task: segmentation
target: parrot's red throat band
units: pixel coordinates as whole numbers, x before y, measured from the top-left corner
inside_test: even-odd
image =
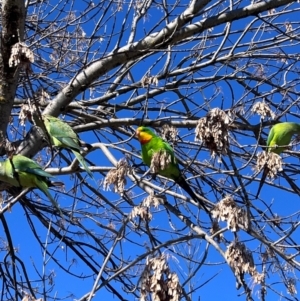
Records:
[[[140,143],[143,145],[148,143],[151,139],[147,140],[140,140]]]
[[[148,134],[144,132],[139,132],[138,134],[138,138],[140,142],[142,145],[147,143],[153,138],[152,135]]]

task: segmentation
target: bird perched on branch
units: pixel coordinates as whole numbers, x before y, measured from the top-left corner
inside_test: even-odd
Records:
[[[14,155],[12,157],[0,162],[0,180],[9,184],[16,187],[27,188],[37,188],[41,190],[48,198],[51,202],[53,206],[57,209],[62,217],[63,217],[62,213],[57,203],[51,195],[48,189],[49,186],[61,186],[65,184],[58,182],[52,182],[47,179],[53,177],[52,175],[44,171],[41,166],[34,161],[24,156],[20,155]]]
[[[284,123],[279,123],[273,126],[270,131],[267,140],[267,151],[268,153],[273,152],[271,153],[281,154],[284,150],[288,148],[288,146],[291,141],[293,135],[296,134],[300,134],[300,124],[292,122],[282,122]],[[269,172],[269,167],[265,166],[263,173],[258,190],[256,195],[256,199],[258,197],[262,187]]]
[[[141,144],[142,154],[142,159],[145,164],[150,167],[151,171],[165,177],[173,180],[183,189],[190,195],[190,197],[196,201],[198,201],[205,211],[208,212],[203,200],[196,195],[190,187],[190,186],[186,181],[181,172],[176,158],[173,150],[171,146],[165,141],[160,137],[155,134],[152,130],[146,127],[142,126],[136,130],[136,136]]]
[[[29,120],[32,122],[32,118],[34,123],[45,131],[46,130],[48,135],[47,136],[50,140],[51,144],[55,146],[71,150],[79,162],[83,167],[89,176],[95,181],[94,177],[81,153],[81,143],[78,136],[74,131],[69,125],[58,118],[48,115],[41,115],[42,121],[40,117],[36,112],[32,113],[28,113]]]

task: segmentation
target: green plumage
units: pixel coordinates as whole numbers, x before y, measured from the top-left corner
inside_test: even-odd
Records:
[[[279,154],[283,152],[286,149],[290,142],[294,134],[300,133],[300,124],[292,122],[282,122],[284,123],[279,123],[273,126],[270,131],[267,140],[268,151],[273,152]]]
[[[55,117],[48,115],[42,115],[45,127],[48,133],[50,139],[51,144],[57,147],[65,148],[71,150],[79,162],[83,167],[89,176],[94,179],[93,175],[83,157],[80,153],[81,149],[80,147],[81,145],[78,136],[68,124]],[[33,116],[36,124],[42,128],[41,122],[36,113]]]
[[[279,155],[280,154],[287,148],[294,134],[300,134],[300,124],[292,122],[282,122],[284,123],[279,123],[273,126],[270,131],[267,140],[267,152],[273,152]],[[258,197],[262,187],[269,172],[268,168],[266,167],[265,166],[263,173],[258,190],[257,195],[256,193],[256,198]]]
[[[16,187],[27,188],[37,188],[41,190],[49,199],[54,207],[59,211],[61,216],[63,216],[61,211],[58,206],[56,202],[53,198],[48,190],[48,187],[55,185],[47,179],[54,176],[44,171],[41,166],[34,161],[24,156],[20,155],[15,155],[13,157],[0,162],[0,180],[4,182],[8,183]]]
[[[176,159],[174,153],[174,152],[170,145],[161,138],[157,136],[153,133],[154,136],[152,138],[148,143],[144,144],[141,145],[142,153],[142,157],[143,161],[146,165],[150,167],[152,158],[153,155],[158,152],[163,150],[164,151],[168,154],[169,154],[171,159],[171,163],[163,170],[159,170],[159,174],[163,176],[171,179],[175,181],[179,179],[181,177],[181,173]]]
[[[208,211],[203,201],[197,197],[184,178],[181,172],[173,150],[171,146],[147,127],[139,127],[137,130],[137,134],[138,138],[141,143],[142,155],[142,159],[145,164],[150,167],[152,159],[154,154],[161,152],[165,152],[169,155],[170,161],[164,169],[160,169],[157,173],[165,177],[173,180],[190,195],[192,199],[199,202],[204,209],[208,212]]]

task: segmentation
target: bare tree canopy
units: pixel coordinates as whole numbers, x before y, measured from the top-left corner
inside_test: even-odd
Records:
[[[1,0],[0,110],[0,153],[3,160],[0,164],[1,210],[1,300],[100,300],[107,298],[123,301],[223,300],[296,300],[300,266],[299,255],[299,164],[300,104],[299,93],[300,69],[299,24],[300,2],[291,0],[251,1],[196,0],[186,1],[144,1],[26,0]],[[155,137],[160,144],[141,146]],[[282,122],[290,123],[271,128]]]

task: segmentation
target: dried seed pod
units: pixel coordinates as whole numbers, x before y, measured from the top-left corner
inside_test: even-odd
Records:
[[[129,215],[129,219],[131,219],[131,220],[137,217],[144,221],[151,221],[152,219],[152,215],[148,208],[144,206],[139,206],[141,205],[133,207],[133,208]]]
[[[153,154],[151,161],[150,169],[151,173],[157,174],[159,171],[164,170],[165,170],[172,161],[171,155],[164,150],[160,150],[160,151]]]
[[[273,119],[277,116],[275,114],[265,102],[264,101],[262,102],[256,102],[253,106],[251,110],[252,112],[257,114],[261,116],[261,119],[263,119],[267,117],[271,117],[269,118]]]
[[[156,208],[160,205],[162,199],[166,197],[164,196],[157,196],[152,192],[142,201],[141,205],[146,207],[149,208],[152,206]]]
[[[277,153],[263,151],[258,154],[257,159],[257,163],[255,167],[255,171],[258,172],[265,168],[267,168],[268,172],[267,176],[271,179],[275,179],[277,176],[278,172],[282,171],[282,159],[280,155],[276,154]]]
[[[30,110],[30,108],[28,104],[23,104],[21,107],[18,118],[20,122],[21,127],[22,126],[25,126],[25,123],[28,117],[28,113]]]
[[[162,127],[161,136],[163,139],[169,142],[171,142],[173,143],[177,141],[178,131],[178,129],[176,127],[168,125],[169,124],[164,124]]]
[[[209,149],[213,157],[214,156],[219,153],[223,154],[227,154],[227,148],[229,147],[228,138],[228,126],[231,121],[230,117],[223,111],[218,108],[214,108],[207,115],[207,116],[199,120],[195,132],[195,140],[199,140],[203,142],[205,146]]]
[[[240,207],[236,205],[236,204],[231,196],[227,196],[215,205],[214,209],[212,210],[212,214],[213,218],[217,218],[219,220],[228,222],[227,223],[227,228],[234,232],[238,231],[242,228],[243,229],[247,229],[249,225],[249,220],[246,211]]]
[[[152,191],[140,204],[134,207],[129,215],[129,219],[133,219],[137,217],[141,218],[144,221],[148,221],[152,220],[152,215],[150,211],[151,206],[155,207],[157,209],[161,202],[160,200],[164,197],[160,196],[156,196]]]
[[[148,87],[146,86],[153,85],[158,86],[159,81],[157,77],[156,76],[152,76],[147,73],[141,80],[141,84],[143,88]]]
[[[264,279],[264,275],[257,272],[256,269],[252,255],[252,252],[246,248],[246,247],[243,243],[234,241],[227,248],[226,253],[225,251],[225,256],[229,264],[237,276],[243,276],[245,272],[246,273],[250,274],[252,276],[255,283],[262,283],[263,279]]]
[[[34,61],[34,55],[33,53],[26,44],[22,43],[17,43],[12,46],[11,53],[11,55],[9,59],[9,66],[12,67],[18,67],[18,66],[24,70],[31,72],[31,65]]]
[[[293,295],[293,296],[297,294],[296,285],[296,279],[292,278],[288,278],[287,281],[286,285],[288,294]]]
[[[42,301],[45,299],[41,298],[37,299],[35,298],[31,295],[26,293],[23,298],[22,301]]]
[[[140,300],[145,301],[147,300],[147,294],[151,293],[151,299],[158,301],[176,301],[180,300],[182,289],[177,274],[170,271],[166,261],[164,255],[155,258],[147,259],[146,265],[141,278],[141,282],[140,293],[141,293]]]
[[[107,174],[104,180],[103,186],[105,190],[108,190],[108,186],[112,184],[113,186],[114,184],[114,192],[116,192],[122,195],[124,191],[124,188],[126,184],[126,176],[129,169],[127,161],[124,157],[123,159],[119,160],[117,164],[116,168],[112,168]]]

